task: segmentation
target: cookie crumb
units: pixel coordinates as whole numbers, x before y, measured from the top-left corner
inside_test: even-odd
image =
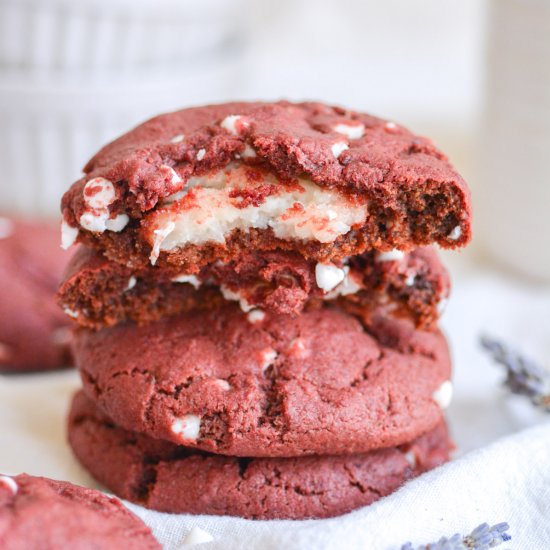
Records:
[[[189,532],[184,539],[181,546],[189,546],[211,542],[215,540],[211,534],[204,530],[196,526],[194,526]]]

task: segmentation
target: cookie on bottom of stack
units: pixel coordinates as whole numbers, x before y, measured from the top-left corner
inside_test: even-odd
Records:
[[[230,515],[256,519],[299,519],[332,517],[369,504],[394,491],[408,480],[447,461],[453,446],[449,439],[444,421],[429,432],[406,444],[361,454],[283,458],[239,458],[206,453],[125,430],[117,426],[80,391],[74,398],[69,419],[69,440],[76,456],[95,478],[122,498],[158,511],[176,513]]]
[[[98,491],[51,479],[22,474],[15,476],[0,475],[0,549],[5,550],[53,550],[61,548],[79,549],[116,550],[127,547],[137,550],[160,550],[161,546],[153,536],[149,528],[117,499],[104,495]]]

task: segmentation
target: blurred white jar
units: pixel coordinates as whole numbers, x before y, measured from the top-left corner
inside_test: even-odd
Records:
[[[0,164],[2,171],[0,182],[0,211],[10,211],[43,216],[58,216],[61,195],[80,174],[82,166],[103,145],[147,118],[160,113],[195,104],[223,101],[236,96],[243,79],[241,64],[246,21],[242,16],[247,0],[50,0],[0,0]]]
[[[90,79],[97,74],[109,72],[118,74],[148,67],[171,66],[180,63],[183,57],[203,56],[221,46],[239,26],[240,20],[232,15],[241,11],[243,2],[238,0],[121,0],[0,0],[0,64],[5,74],[14,73],[41,77],[69,73],[73,74],[84,73]]]
[[[478,236],[487,253],[500,263],[526,275],[550,281],[550,2],[546,0],[492,0],[489,16],[489,29],[487,83],[480,150],[481,170],[481,181],[475,197]]]

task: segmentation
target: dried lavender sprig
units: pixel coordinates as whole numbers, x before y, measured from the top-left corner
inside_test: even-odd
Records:
[[[490,526],[486,523],[481,524],[472,531],[469,535],[463,536],[458,533],[449,538],[443,537],[437,542],[419,546],[415,549],[410,542],[402,546],[400,550],[487,550],[495,547],[507,541],[511,540],[511,536],[506,531],[510,528],[507,523],[503,522]]]
[[[493,359],[505,367],[506,371],[506,377],[504,384],[514,393],[529,397],[533,404],[550,412],[550,372],[534,362],[530,359],[523,356],[511,349],[501,342],[488,336],[482,336],[480,340],[483,348],[491,354]]]

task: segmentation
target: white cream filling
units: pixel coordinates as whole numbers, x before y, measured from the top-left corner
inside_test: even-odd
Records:
[[[260,180],[246,181],[246,167],[233,165],[209,175],[191,178],[188,182],[185,189],[165,199],[163,208],[151,215],[154,219],[154,232],[152,262],[156,261],[159,251],[168,251],[189,244],[201,244],[207,242],[225,243],[225,237],[235,230],[272,229],[276,237],[283,239],[315,240],[322,243],[330,243],[349,232],[354,225],[363,223],[367,216],[367,205],[354,202],[334,191],[322,188],[309,180],[300,179],[297,186],[291,188],[283,186],[273,174],[264,174]],[[243,199],[237,195],[241,189],[246,196],[246,190],[256,186],[269,186],[271,193],[258,205],[239,207]]]

